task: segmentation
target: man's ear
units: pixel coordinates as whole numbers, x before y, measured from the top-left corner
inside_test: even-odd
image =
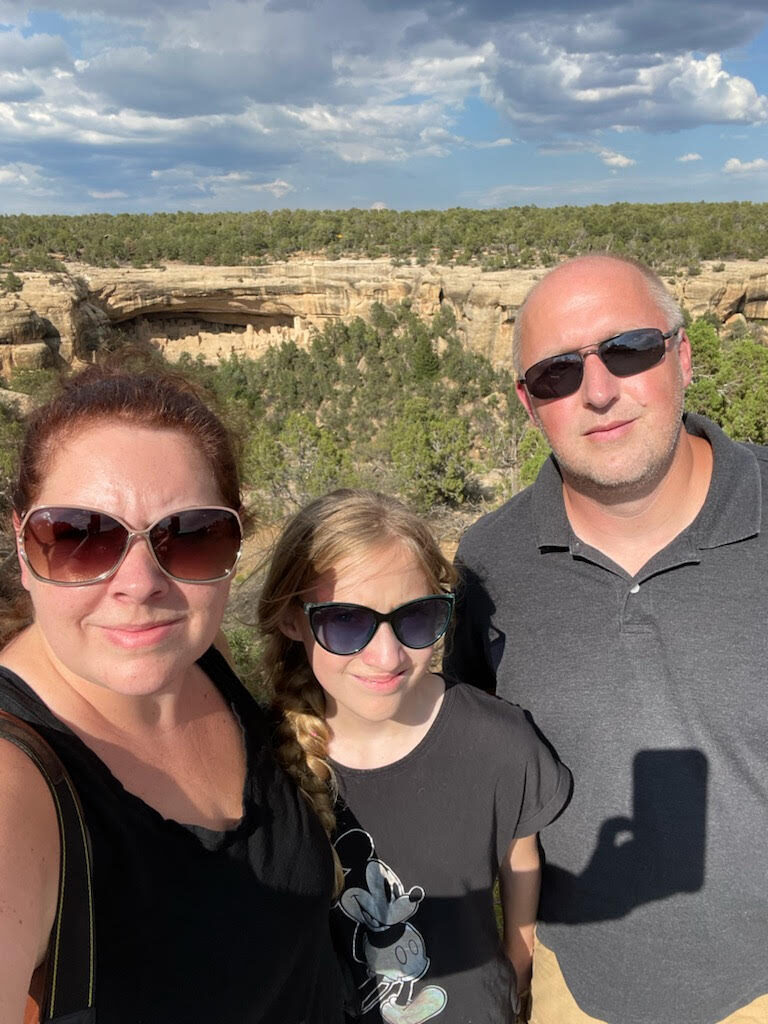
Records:
[[[692,353],[690,341],[684,329],[681,329],[680,336],[680,340],[677,347],[684,388],[690,384],[692,379]]]
[[[532,424],[537,427],[539,426],[529,394],[524,383],[516,382],[515,386],[518,399],[524,407]]]
[[[299,616],[304,614],[299,608],[292,606],[286,613],[279,625],[280,631],[288,638],[299,642],[303,641],[303,636],[299,624]]]
[[[19,534],[21,522],[15,509],[12,514],[12,521],[16,544],[16,553],[19,566],[22,586],[29,592],[30,587],[30,575],[28,567],[21,555]]]

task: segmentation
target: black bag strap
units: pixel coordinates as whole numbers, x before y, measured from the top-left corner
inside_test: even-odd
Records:
[[[93,1008],[95,973],[94,911],[90,840],[81,804],[71,779],[58,756],[44,739],[29,724],[5,711],[0,711],[0,737],[12,742],[29,756],[39,769],[48,784],[56,810],[60,837],[60,866],[57,908],[46,960],[46,989],[41,1009],[41,1020],[46,1021],[85,1011]]]

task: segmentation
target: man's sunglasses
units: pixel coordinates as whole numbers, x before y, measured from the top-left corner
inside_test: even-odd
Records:
[[[628,377],[644,372],[661,362],[667,349],[667,341],[677,335],[682,328],[679,326],[665,333],[656,328],[643,328],[626,331],[595,345],[549,357],[532,365],[517,382],[524,385],[531,396],[542,400],[564,398],[577,392],[583,380],[584,362],[587,355],[596,354],[611,374],[618,377]]]
[[[445,633],[450,622],[455,596],[449,592],[420,598],[401,605],[386,614],[358,604],[333,602],[303,604],[315,640],[328,652],[338,655],[351,655],[359,652],[371,641],[381,623],[389,623],[397,639],[403,646],[414,649],[423,649],[436,643]]]
[[[135,538],[144,538],[159,569],[174,581],[186,583],[210,583],[226,579],[232,574],[240,556],[242,541],[242,525],[237,512],[228,507],[212,506],[186,508],[166,514],[144,530],[134,530],[116,516],[99,510],[67,506],[43,506],[30,509],[23,517],[19,530],[19,547],[23,558],[36,580],[63,586],[76,586],[100,582],[108,579],[117,572]]]

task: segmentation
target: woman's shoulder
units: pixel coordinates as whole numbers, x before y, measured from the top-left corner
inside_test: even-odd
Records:
[[[5,711],[12,714],[37,727],[54,727],[56,723],[55,718],[42,700],[26,680],[15,671],[6,665],[0,663],[0,711]]]
[[[4,721],[0,721],[0,850],[6,850],[9,844],[18,848],[20,837],[48,833],[54,847],[58,841],[58,827],[53,799],[49,785],[35,760],[35,744],[24,745],[24,734],[15,729],[6,732]],[[38,849],[34,843],[28,843],[28,850]]]
[[[41,771],[30,755],[0,730],[0,899],[4,912],[0,917],[0,949],[16,951],[10,958],[4,956],[0,969],[0,983],[5,994],[12,999],[19,976],[29,977],[42,956],[53,921],[58,886],[59,864],[59,826],[51,790]],[[20,1008],[23,1004],[24,992],[18,996]],[[6,680],[1,678],[0,688],[4,688]]]

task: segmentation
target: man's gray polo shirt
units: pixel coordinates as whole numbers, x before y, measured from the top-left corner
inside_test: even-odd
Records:
[[[446,665],[449,674],[492,690],[524,706],[575,776],[573,803],[543,836],[547,855],[539,937],[556,952],[570,989],[584,1012],[615,1024],[713,1024],[768,990],[768,597],[768,525],[761,522],[768,479],[768,448],[735,444],[705,418],[688,415],[685,429],[708,438],[714,453],[713,476],[706,502],[694,522],[632,577],[598,551],[581,543],[569,528],[557,466],[550,458],[532,487],[474,525],[461,541],[457,558],[466,568],[466,588]]]

